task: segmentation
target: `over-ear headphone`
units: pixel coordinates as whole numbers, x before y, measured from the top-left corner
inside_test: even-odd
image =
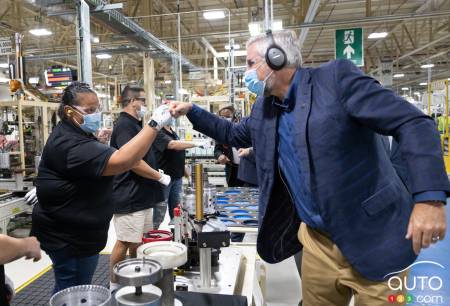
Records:
[[[267,30],[266,34],[269,39],[270,39],[270,43],[267,49],[265,56],[265,60],[267,64],[272,70],[276,71],[280,70],[286,66],[287,62],[287,57],[285,52],[280,46],[276,44],[271,30]]]

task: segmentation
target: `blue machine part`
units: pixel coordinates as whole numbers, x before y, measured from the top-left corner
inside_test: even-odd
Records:
[[[224,218],[219,218],[221,221],[227,225],[232,224],[236,224],[236,221],[230,219]]]
[[[239,190],[227,190],[223,193],[230,195],[231,194],[239,194],[242,192]]]
[[[247,209],[252,210],[258,210],[259,207],[256,205],[249,205],[251,206],[246,206]]]
[[[249,214],[249,211],[247,210],[242,209],[238,209],[236,210],[232,210],[231,213],[236,214]]]
[[[234,205],[227,205],[222,207],[225,209],[228,210],[236,209],[238,209],[241,207]]]
[[[237,215],[233,216],[234,219],[243,220],[247,220],[254,219],[253,216],[247,214],[243,214],[241,215]]]

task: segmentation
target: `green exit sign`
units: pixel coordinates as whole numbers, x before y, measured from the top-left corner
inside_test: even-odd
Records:
[[[341,29],[335,31],[335,59],[347,59],[351,61],[358,66],[364,66],[364,59],[363,36],[363,28],[354,28],[352,29]]]

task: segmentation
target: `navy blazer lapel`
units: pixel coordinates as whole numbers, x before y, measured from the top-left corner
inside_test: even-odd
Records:
[[[294,109],[295,119],[295,128],[294,141],[300,160],[302,168],[305,174],[305,181],[308,189],[310,189],[310,170],[309,151],[307,135],[307,131],[308,121],[311,109],[312,95],[312,86],[310,80],[310,73],[309,69],[300,68],[301,78],[300,85],[297,89],[296,98],[296,104]]]

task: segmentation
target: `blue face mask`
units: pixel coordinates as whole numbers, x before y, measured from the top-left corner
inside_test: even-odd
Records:
[[[260,81],[257,75],[257,70],[260,66],[255,69],[253,69],[245,73],[244,81],[247,88],[252,92],[258,96],[260,96],[264,95],[264,92],[266,84],[267,79],[270,77],[273,72],[272,70],[268,75],[267,75],[263,81]]]
[[[83,124],[80,124],[80,128],[84,131],[88,133],[96,133],[99,128],[100,128],[101,124],[102,113],[100,112],[95,112],[97,113],[83,115]]]

